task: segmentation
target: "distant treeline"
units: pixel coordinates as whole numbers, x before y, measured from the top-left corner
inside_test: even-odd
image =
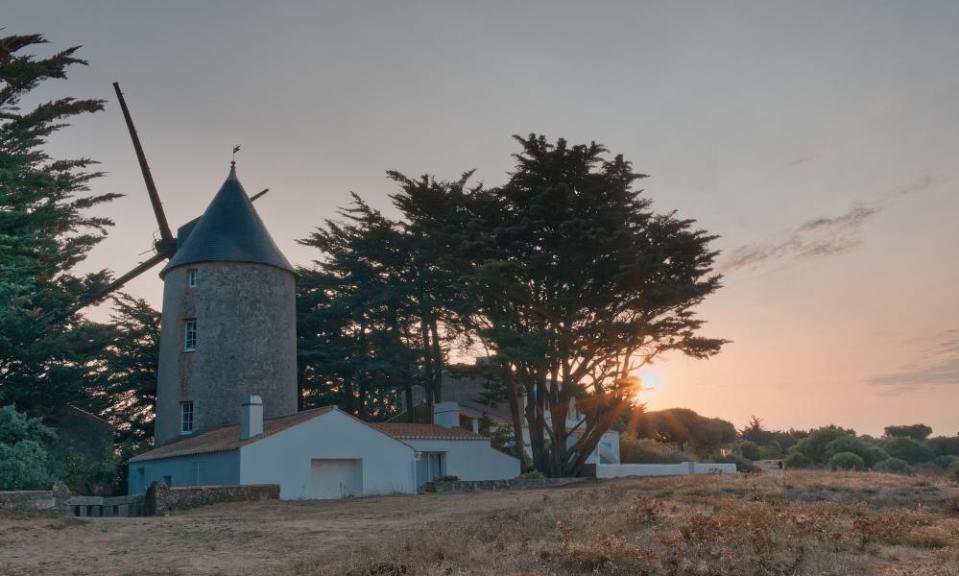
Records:
[[[704,417],[687,408],[639,413],[631,422],[622,422],[621,455],[624,462],[663,463],[710,459],[736,461],[748,469],[753,461],[782,459],[786,468],[825,468],[843,470],[868,470],[906,474],[925,471],[939,473],[944,472],[959,479],[959,436],[931,436],[933,429],[923,424],[887,426],[882,437],[857,434],[854,430],[833,425],[806,430],[770,430],[764,427],[761,419],[753,416],[747,426],[737,430],[732,423],[721,419]]]

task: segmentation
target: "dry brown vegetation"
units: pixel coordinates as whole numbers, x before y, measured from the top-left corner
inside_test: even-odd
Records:
[[[195,574],[302,576],[349,574],[354,576],[592,574],[668,575],[959,575],[959,485],[931,479],[862,473],[790,472],[753,475],[641,479],[586,483],[558,489],[372,498],[334,502],[266,502],[218,505],[164,518],[94,519],[0,518],[0,574],[190,575]]]
[[[853,473],[795,472],[779,474],[628,480],[545,494],[519,508],[435,527],[361,549],[331,566],[327,561],[298,563],[287,574],[314,576],[345,573],[353,575],[562,574],[663,575],[757,575],[890,574],[959,575],[959,493],[952,484],[888,475]]]

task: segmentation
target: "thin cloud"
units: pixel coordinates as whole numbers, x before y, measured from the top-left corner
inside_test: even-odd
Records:
[[[814,155],[805,155],[786,162],[785,165],[788,167],[792,167],[800,165],[812,161],[817,157]]]
[[[948,385],[959,385],[959,330],[949,330],[939,336],[936,342],[916,361],[902,366],[894,372],[875,376],[869,380],[870,384],[883,387],[892,392],[902,391],[922,387]]]
[[[746,268],[754,268],[772,261],[787,259],[804,259],[837,254],[848,251],[860,244],[859,231],[867,222],[880,212],[879,208],[856,204],[846,213],[832,217],[820,217],[808,220],[793,228],[782,233],[771,239],[746,245],[733,249],[726,258],[723,268],[726,272]]]
[[[737,247],[728,252],[720,267],[723,272],[730,272],[742,269],[754,269],[763,265],[785,260],[801,260],[834,255],[850,251],[861,244],[860,232],[864,226],[896,199],[928,189],[936,182],[930,175],[925,175],[917,181],[887,190],[873,203],[856,203],[847,212],[834,216],[812,218],[780,233],[771,238]]]

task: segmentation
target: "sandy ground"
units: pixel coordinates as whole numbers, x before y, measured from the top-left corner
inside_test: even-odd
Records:
[[[210,574],[239,575],[269,573],[270,568],[286,566],[299,559],[348,554],[355,546],[367,544],[441,520],[467,520],[470,516],[517,507],[543,498],[545,490],[526,490],[353,499],[342,501],[267,502],[217,505],[161,518],[0,518],[0,576],[41,575],[135,575]],[[566,487],[547,490],[553,498],[572,497],[576,492]]]

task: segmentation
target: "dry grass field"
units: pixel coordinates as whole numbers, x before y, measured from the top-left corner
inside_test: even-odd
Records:
[[[750,475],[618,480],[546,490],[377,498],[338,502],[281,502],[216,506],[166,518],[102,519],[0,519],[0,574],[139,574],[259,574],[277,576],[371,575],[459,575],[606,574],[639,575],[959,575],[959,486],[931,479],[860,473],[791,472]]]

